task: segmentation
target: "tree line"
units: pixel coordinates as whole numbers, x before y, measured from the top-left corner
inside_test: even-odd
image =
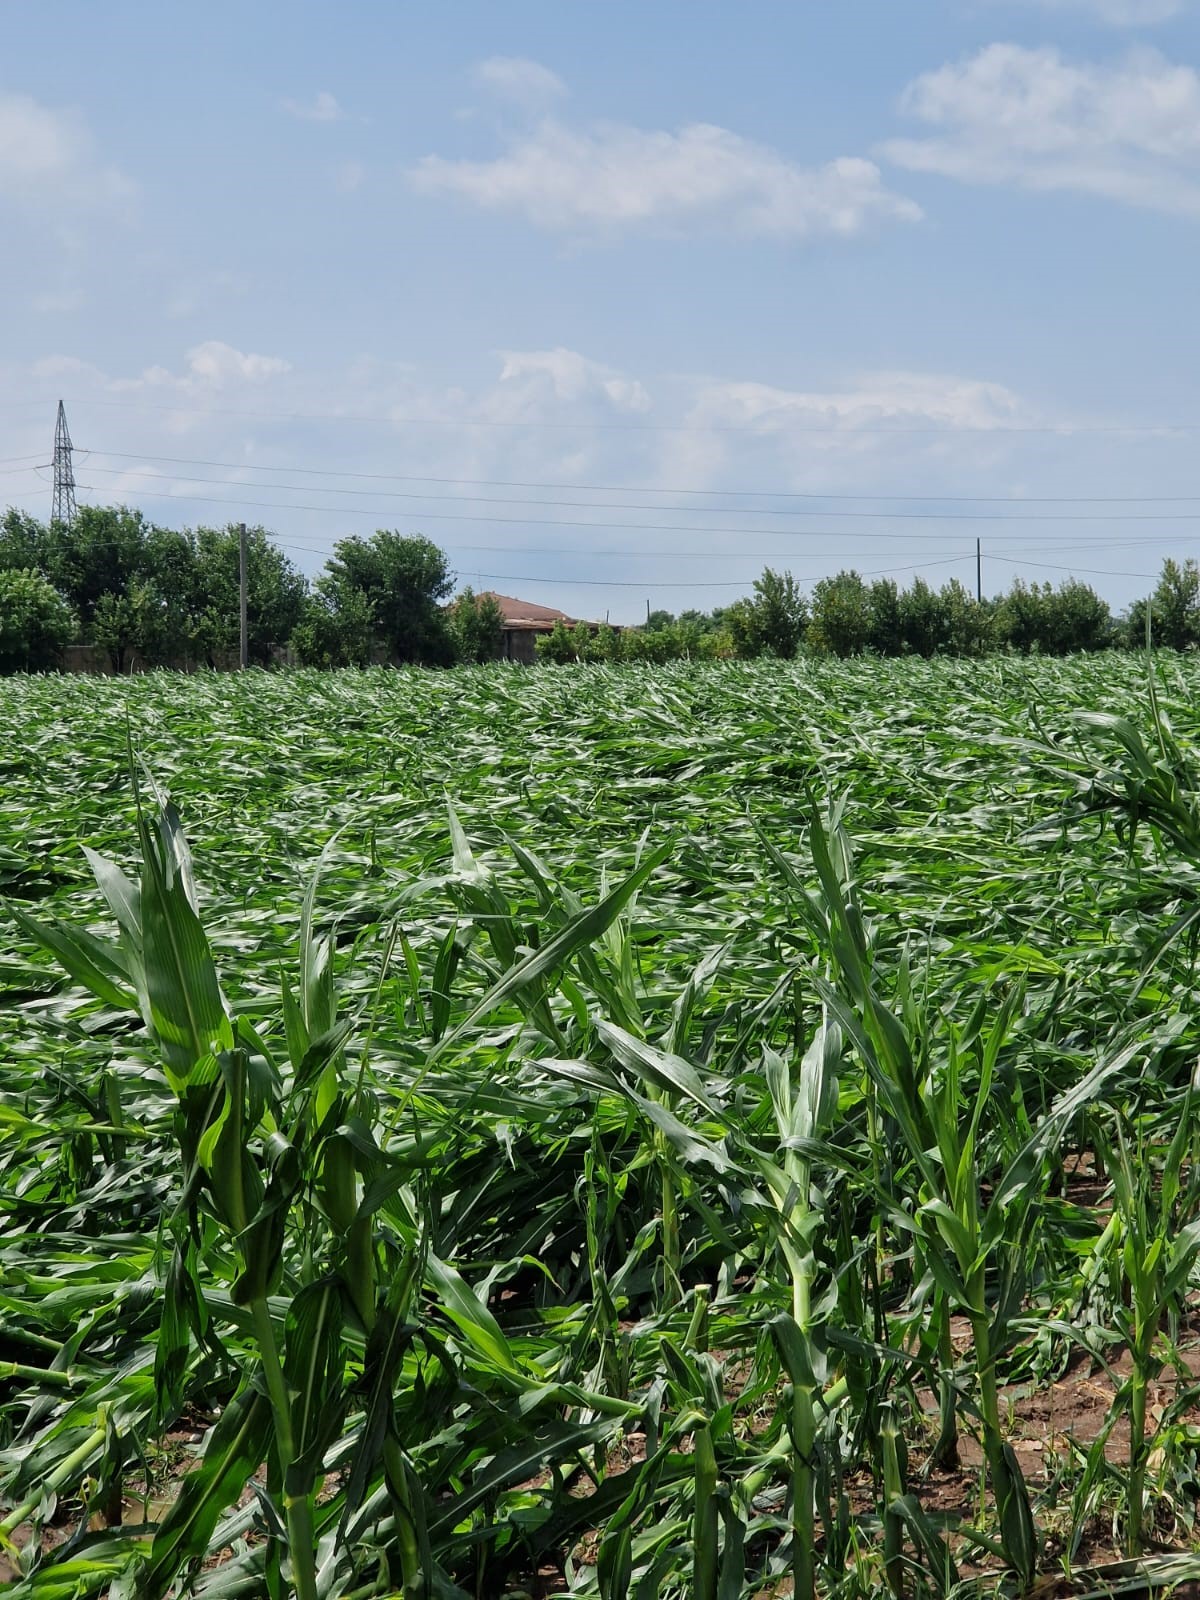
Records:
[[[1072,577],[1056,585],[1015,580],[1006,594],[979,600],[956,578],[937,589],[918,578],[903,589],[890,577],[869,582],[852,570],[818,580],[806,595],[791,574],[765,569],[749,596],[714,611],[649,611],[644,627],[623,632],[558,629],[538,643],[538,654],[549,660],[670,660],[684,658],[793,657],[802,652],[843,657],[861,654],[976,657],[997,652],[1053,655],[1136,647],[1145,641],[1148,614],[1155,645],[1184,651],[1200,646],[1200,566],[1190,558],[1182,563],[1166,559],[1154,592],[1118,616],[1092,587]]]
[[[60,665],[67,645],[84,643],[104,652],[117,673],[133,664],[227,666],[239,647],[239,528],[176,530],[158,526],[133,509],[84,507],[70,525],[46,523],[12,508],[0,518],[0,671],[35,670]],[[445,554],[429,540],[382,530],[369,537],[338,540],[321,574],[311,583],[262,527],[247,528],[247,618],[250,661],[266,666],[283,645],[303,664],[330,666],[364,665],[378,659],[445,667],[461,660],[487,660],[500,652],[502,618],[495,601],[466,592],[451,603],[452,579]]]
[[[1154,591],[1117,616],[1090,586],[1072,577],[1058,584],[1014,582],[1006,593],[978,601],[957,578],[936,589],[918,578],[902,589],[891,577],[867,580],[851,570],[818,580],[806,594],[791,574],[765,569],[748,596],[714,611],[651,612],[639,628],[558,624],[537,642],[538,659],[551,663],[795,656],[802,651],[828,655],[978,656],[997,651],[1056,655],[1136,646],[1146,638],[1147,616],[1155,644],[1182,650],[1200,646],[1200,565],[1166,559]],[[239,535],[236,526],[175,530],[158,526],[133,509],[84,507],[68,528],[11,508],[0,520],[0,672],[60,666],[66,646],[77,642],[101,649],[117,672],[141,665],[228,665],[239,644]],[[311,583],[261,526],[247,530],[249,655],[252,662],[267,665],[282,645],[302,664],[331,667],[386,661],[434,666],[494,660],[502,651],[503,618],[495,600],[467,589],[455,596],[446,554],[428,539],[387,530],[338,540],[321,574]]]

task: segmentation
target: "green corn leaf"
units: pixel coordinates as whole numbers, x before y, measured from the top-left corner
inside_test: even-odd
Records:
[[[233,1397],[209,1435],[202,1461],[182,1482],[178,1497],[155,1536],[138,1590],[140,1600],[163,1600],[185,1563],[204,1555],[221,1514],[236,1501],[252,1474],[265,1458],[272,1441],[272,1423],[269,1402],[253,1388],[244,1387]]]
[[[453,1030],[443,1037],[430,1056],[430,1062],[437,1060],[473,1026],[525,987],[537,982],[563,964],[579,949],[594,944],[653,873],[671,853],[671,844],[665,844],[651,854],[614,890],[595,906],[571,919],[545,946],[532,952],[503,976]]]
[[[122,980],[128,978],[128,964],[118,947],[107,945],[86,932],[60,924],[44,923],[30,916],[17,906],[11,904],[7,910],[26,935],[55,957],[73,980],[105,1003],[122,1010],[138,1011],[138,1000]]]
[[[426,1272],[431,1286],[439,1297],[442,1309],[455,1323],[478,1353],[503,1372],[513,1376],[524,1376],[499,1325],[490,1311],[479,1299],[454,1268],[430,1253],[426,1262]]]

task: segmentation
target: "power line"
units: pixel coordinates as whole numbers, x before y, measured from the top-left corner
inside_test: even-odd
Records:
[[[1079,572],[1087,575],[1132,577],[1152,581],[1156,575],[1141,572],[1125,571],[1114,569],[1096,569],[1074,566],[1068,566],[1040,561],[1023,559],[1019,561],[989,551],[989,559],[999,561],[1012,566],[1025,566],[1072,573]]]
[[[758,517],[827,518],[864,520],[968,521],[1009,522],[1075,522],[1200,521],[1200,511],[1160,513],[1051,513],[1018,514],[963,512],[869,511],[807,508],[793,509],[763,508],[747,513]],[[339,486],[325,491],[317,486],[298,486],[283,482],[258,482],[252,488],[302,493],[304,488],[323,493],[446,503],[544,506],[552,508],[666,512],[719,515],[738,511],[732,507],[692,507],[642,503],[611,505],[588,501],[545,499],[528,500],[481,495],[437,494],[383,489],[361,490]],[[240,488],[249,486],[240,481],[122,468],[106,468],[89,465],[88,471],[116,477]]]
[[[600,580],[569,577],[555,578],[544,578],[528,574],[500,574],[479,572],[471,568],[471,575],[491,581],[550,584],[559,587],[572,587],[579,586],[613,588],[655,589],[670,588],[749,588],[755,580],[682,581],[666,580]],[[928,566],[948,565],[974,559],[973,554],[960,556],[861,573],[861,577],[879,576],[895,572],[918,570]]]
[[[710,526],[621,521],[605,522],[594,519],[542,518],[421,511],[413,514],[412,520],[529,527],[537,526],[624,531],[647,531],[710,535],[728,534],[740,536],[765,533],[778,538],[833,538],[837,536],[824,529],[760,529],[724,525]],[[364,516],[374,519],[385,518],[392,513],[388,510],[292,502],[267,502],[230,497],[215,497],[191,493],[177,494],[138,488],[134,491],[139,497],[161,498],[184,504],[199,503],[289,511],[299,511],[346,516]],[[912,538],[913,534],[877,531],[868,535],[871,539]],[[929,533],[918,536],[924,541],[956,539],[954,534]],[[1041,543],[1042,535],[1001,534],[994,536],[1012,539],[1024,538]],[[88,484],[83,486],[91,492],[104,493],[98,486]],[[1200,520],[1198,515],[1163,520]],[[233,484],[220,484],[227,487],[240,487]],[[1004,520],[1023,521],[1019,517]]]
[[[1004,504],[1100,504],[1187,503],[1200,502],[1200,495],[1157,495],[1111,496],[1097,495],[1041,496],[934,494],[869,494],[840,492],[749,489],[709,489],[561,482],[358,472],[353,470],[310,468],[100,450],[82,450],[78,446],[75,453],[112,459],[213,467],[236,471],[269,472],[387,482],[426,483],[459,487],[471,486],[623,494],[643,493],[733,498],[756,498],[926,504],[940,502]]]

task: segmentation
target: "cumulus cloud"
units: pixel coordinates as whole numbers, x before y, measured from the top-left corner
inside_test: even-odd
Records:
[[[689,415],[690,426],[747,428],[762,434],[782,434],[831,430],[857,432],[953,429],[988,430],[1020,425],[1026,413],[1018,395],[1001,384],[952,375],[902,371],[867,374],[845,389],[804,391],[779,388],[752,381],[709,381],[701,385]]]
[[[246,354],[221,341],[209,340],[187,351],[188,368],[192,376],[208,384],[219,387],[233,380],[257,382],[289,372],[292,364],[281,358],[250,353]]]
[[[1200,76],[1190,67],[1173,64],[1156,51],[1140,49],[1114,65],[1069,62],[1055,49],[993,43],[965,62],[946,65],[915,80],[905,91],[901,109],[933,130],[929,137],[891,140],[883,147],[887,159],[910,170],[939,174],[974,183],[1007,184],[1039,191],[1071,190],[1184,216],[1200,216]]]
[[[128,199],[134,190],[131,181],[115,167],[101,160],[86,124],[75,112],[47,107],[25,94],[0,93],[0,197],[23,202],[70,200],[75,205],[103,207]]]
[[[474,77],[478,83],[501,98],[527,109],[542,108],[566,96],[568,88],[558,75],[538,62],[522,57],[495,56],[479,63],[474,70]]]
[[[137,376],[107,378],[94,369],[86,369],[90,379],[104,390],[124,394],[150,390],[162,392],[164,398],[177,398],[181,405],[218,390],[228,390],[258,385],[291,372],[291,363],[282,358],[254,353],[245,353],[220,340],[207,340],[186,351],[186,367],[179,373],[159,364],[146,367]],[[37,376],[48,376],[43,362]],[[84,371],[83,363],[77,363],[81,375]]]
[[[604,409],[641,414],[650,409],[650,398],[642,383],[572,350],[559,347],[546,351],[501,351],[502,365],[498,382],[484,398],[482,411],[494,420],[532,420],[553,412],[555,406],[599,403]]]
[[[690,124],[677,132],[644,130],[616,123],[577,130],[550,119],[515,140],[505,153],[491,160],[475,161],[428,156],[410,170],[410,181],[420,193],[455,195],[487,210],[517,212],[547,231],[600,234],[643,228],[678,234],[691,229],[730,230],[749,235],[785,237],[853,235],[881,222],[918,220],[921,211],[913,201],[887,190],[875,163],[847,156],[813,168],[799,166],[769,147],[712,124]]]
[[[330,92],[323,90],[318,92],[312,100],[303,102],[290,99],[283,100],[283,109],[297,119],[322,123],[330,123],[341,119],[344,114],[335,96]]]

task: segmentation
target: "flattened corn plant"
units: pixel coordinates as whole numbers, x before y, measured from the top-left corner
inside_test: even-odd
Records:
[[[1192,663],[1166,664],[1148,706],[1135,664],[774,664],[550,673],[358,674],[6,686],[11,713],[41,733],[10,755],[0,806],[0,871],[16,935],[0,966],[0,1493],[0,1544],[15,1595],[580,1596],[931,1596],[1029,1588],[1041,1574],[1128,1554],[1144,1582],[1191,1577],[1188,1484],[1198,1461],[1189,1357],[1197,1246],[1192,1022],[1200,803],[1190,755]],[[1081,1351],[1112,1379],[1108,1418],[1064,1460],[1056,1440],[1021,1441],[1021,1397],[1060,1376]],[[148,764],[179,794],[197,849],[202,898],[174,804],[140,801],[102,705],[121,706]],[[262,759],[284,725],[299,756],[292,773]],[[1125,698],[1123,721],[1075,716],[1099,698]],[[1110,1458],[1124,1418],[1131,1424],[1126,1472]],[[63,839],[85,845],[91,890]]]

